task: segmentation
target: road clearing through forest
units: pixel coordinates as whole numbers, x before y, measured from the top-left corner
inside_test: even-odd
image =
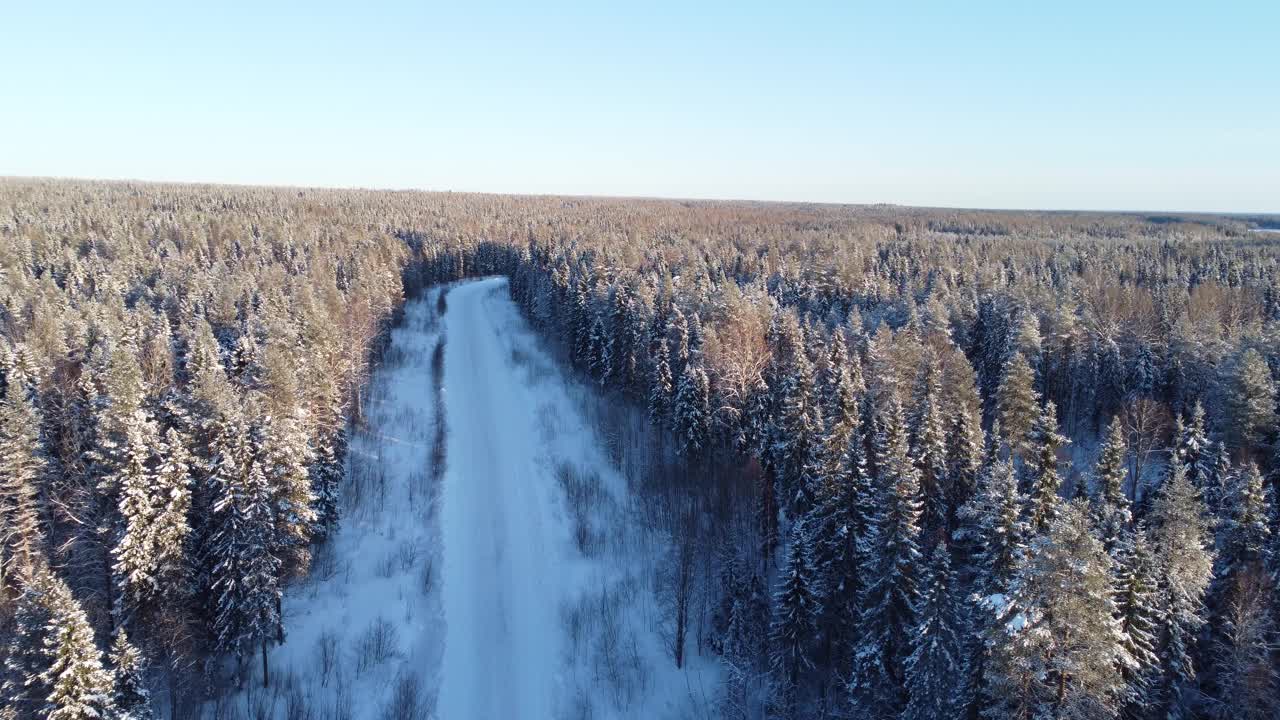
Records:
[[[446,632],[437,716],[486,720],[552,718],[558,668],[561,664],[560,571],[568,563],[563,516],[552,476],[538,467],[538,435],[533,424],[538,408],[513,360],[511,328],[521,322],[508,295],[505,277],[457,285],[447,294],[444,394],[448,434],[441,513],[443,552],[443,604]]]

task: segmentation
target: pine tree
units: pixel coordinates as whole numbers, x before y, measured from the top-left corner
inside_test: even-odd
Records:
[[[9,383],[0,406],[0,592],[16,586],[16,580],[25,571],[42,562],[43,534],[40,523],[38,485],[46,464],[40,436],[41,419],[30,399],[18,383]]]
[[[709,382],[706,373],[699,364],[689,363],[686,367],[676,397],[673,412],[673,431],[677,439],[677,451],[688,457],[695,457],[709,444],[710,434]]]
[[[1213,561],[1209,526],[1204,507],[1195,488],[1188,480],[1184,466],[1175,464],[1168,479],[1162,486],[1153,506],[1151,517],[1151,540],[1157,566],[1163,612],[1160,622],[1157,648],[1161,666],[1158,689],[1151,701],[1170,718],[1190,717],[1192,710],[1190,698],[1197,676],[1195,644],[1205,621],[1204,597],[1212,576]]]
[[[1058,471],[1058,450],[1069,441],[1057,432],[1056,408],[1051,400],[1044,406],[1028,438],[1029,455],[1025,458],[1030,476],[1028,523],[1032,533],[1043,533],[1055,517],[1061,504],[1060,494],[1061,478]]]
[[[1127,687],[1117,668],[1134,667],[1134,661],[1127,651],[1111,593],[1111,560],[1089,526],[1086,505],[1067,502],[1031,547],[1014,580],[1007,604],[1000,608],[1000,621],[991,626],[987,640],[992,653],[984,669],[984,694],[990,704],[983,715],[992,720],[1040,717],[1067,718],[1113,718],[1119,713]]]
[[[117,632],[111,649],[110,662],[114,679],[114,691],[112,697],[112,703],[116,711],[115,720],[150,720],[153,716],[149,691],[145,684],[145,659],[136,647],[130,643],[124,630],[120,628]]]
[[[966,621],[957,598],[955,579],[945,544],[939,544],[934,548],[920,603],[917,626],[914,636],[915,648],[905,662],[906,684],[909,698],[902,720],[932,720],[936,718],[959,718],[968,703],[969,689],[967,685],[969,674],[967,664]]]
[[[1039,396],[1035,389],[1035,374],[1023,353],[1014,353],[1006,364],[996,397],[997,415],[1012,450],[1019,456],[1034,452],[1031,436],[1041,414]]]

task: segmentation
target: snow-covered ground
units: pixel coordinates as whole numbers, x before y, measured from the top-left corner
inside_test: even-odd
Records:
[[[443,531],[443,598],[446,632],[438,717],[507,720],[570,717],[682,717],[705,709],[715,691],[715,667],[695,657],[686,671],[678,671],[657,630],[663,621],[651,588],[656,565],[666,542],[638,525],[625,482],[611,466],[581,408],[586,390],[566,380],[519,315],[502,277],[460,285],[447,294],[445,370],[445,400],[449,438],[441,515]]]
[[[566,586],[559,580],[569,544],[566,523],[560,522],[558,491],[548,473],[540,472],[535,417],[538,402],[522,377],[513,370],[509,336],[502,331],[511,325],[503,304],[492,300],[505,289],[505,282],[496,279],[462,285],[449,293],[446,323],[450,336],[445,355],[445,393],[449,434],[442,519],[444,549],[443,586],[446,632],[440,703],[441,718],[551,718],[557,681],[561,631],[556,612]]]
[[[290,701],[305,702],[317,718],[438,718],[445,720],[710,717],[718,686],[718,667],[688,643],[685,669],[675,669],[665,628],[667,609],[654,595],[654,577],[670,546],[666,536],[646,528],[627,483],[610,463],[588,415],[595,394],[563,376],[512,304],[505,278],[494,278],[453,286],[440,304],[438,289],[410,302],[369,392],[368,427],[353,435],[345,514],[340,531],[317,557],[312,576],[285,594],[286,642],[270,653],[278,682],[271,692],[251,689],[233,700],[254,717],[254,706],[273,705],[275,717],[288,717]],[[433,443],[439,431],[447,432],[443,468],[436,467]],[[437,387],[443,387],[444,418],[436,418]],[[443,342],[443,369],[432,360]]]

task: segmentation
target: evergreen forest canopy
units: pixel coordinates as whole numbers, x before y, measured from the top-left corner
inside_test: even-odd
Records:
[[[1280,511],[1276,381],[1280,374],[1280,255],[1274,234],[1250,232],[1262,219],[1223,216],[969,211],[916,208],[235,187],[6,179],[0,189],[0,718],[184,717],[233,680],[289,630],[281,618],[281,589],[307,575],[313,550],[339,525],[348,429],[362,422],[362,393],[406,298],[433,284],[502,273],[531,324],[581,376],[644,411],[665,439],[716,543],[711,645],[725,665],[725,717],[1006,718],[1274,718],[1280,711]]]

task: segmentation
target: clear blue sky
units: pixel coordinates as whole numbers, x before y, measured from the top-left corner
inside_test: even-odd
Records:
[[[0,174],[554,193],[739,198],[994,207],[1280,211],[1280,2],[879,2],[805,3],[585,2],[581,3],[387,2],[74,2],[13,0],[0,11]]]

